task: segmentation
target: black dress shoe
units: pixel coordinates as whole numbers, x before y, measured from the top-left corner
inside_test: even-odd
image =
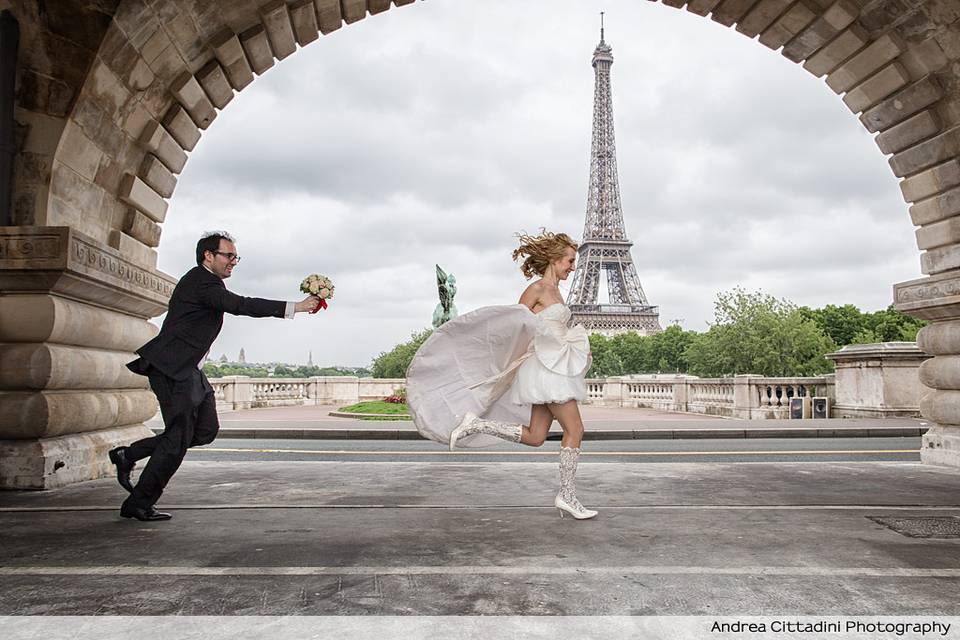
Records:
[[[125,503],[121,508],[120,515],[125,518],[134,518],[141,521],[162,521],[171,519],[172,515],[168,513],[158,511],[152,506],[144,508],[136,507],[128,507]]]
[[[126,456],[126,447],[120,447],[110,450],[108,454],[110,461],[116,466],[118,483],[127,491],[133,493],[133,486],[130,479],[130,474],[135,465],[135,461],[130,461]]]

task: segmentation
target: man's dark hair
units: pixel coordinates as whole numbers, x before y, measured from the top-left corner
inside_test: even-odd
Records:
[[[214,232],[207,232],[201,237],[196,246],[196,262],[198,266],[203,264],[204,258],[205,251],[215,252],[219,250],[221,240],[226,240],[230,242],[235,242],[234,238],[228,233],[224,231],[216,231]]]

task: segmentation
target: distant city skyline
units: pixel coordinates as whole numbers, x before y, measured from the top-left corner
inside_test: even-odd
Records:
[[[312,349],[314,363],[367,367],[375,357],[428,326],[436,301],[435,263],[457,275],[460,314],[488,304],[515,304],[526,283],[510,257],[516,232],[546,228],[581,236],[587,192],[593,81],[590,57],[599,39],[598,10],[570,0],[485,3],[416,3],[343,27],[283,61],[235,98],[206,131],[186,166],[165,223],[158,268],[177,277],[192,266],[195,241],[203,230],[225,228],[236,234],[243,259],[227,286],[240,294],[299,300],[298,283],[309,272],[331,276],[338,288],[329,310],[292,320],[228,318],[212,352],[237,354],[243,345],[248,360],[302,362]],[[665,324],[682,317],[685,329],[706,330],[716,293],[740,286],[815,307],[848,303],[873,311],[891,303],[891,284],[921,276],[913,229],[896,182],[871,137],[825,83],[771,50],[709,20],[659,4],[612,0],[606,2],[606,40],[615,51],[614,112],[624,218],[640,277]]]

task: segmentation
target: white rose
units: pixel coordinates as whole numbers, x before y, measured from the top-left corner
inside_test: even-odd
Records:
[[[323,288],[318,291],[318,295],[322,298],[326,298],[330,297],[330,293],[329,289],[325,288]]]
[[[309,286],[310,293],[314,294],[315,295],[318,293],[319,289],[318,283],[314,282],[312,282]]]

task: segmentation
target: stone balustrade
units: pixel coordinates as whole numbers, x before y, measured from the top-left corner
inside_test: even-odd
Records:
[[[667,376],[650,375],[587,379],[588,397],[586,404],[622,407],[649,407],[665,411],[688,412],[729,417],[756,419],[787,418],[790,397],[825,396],[834,399],[832,376],[813,378],[765,378],[753,376],[738,376],[734,378],[704,379],[687,376]],[[381,400],[406,384],[405,379],[382,379],[347,377],[275,378],[252,378],[244,376],[231,376],[209,380],[215,391],[219,410],[227,410],[298,405],[345,405],[367,400]]]
[[[832,405],[835,397],[833,376],[809,377],[766,377],[743,375],[727,378],[706,379],[683,375],[665,375],[655,374],[589,380],[588,385],[592,391],[589,402],[600,406],[653,408],[663,411],[684,412],[744,419],[788,419],[790,399],[796,397],[827,397]]]
[[[301,405],[347,405],[369,400],[378,400],[393,394],[395,390],[405,386],[405,379],[379,379],[344,376],[300,378],[253,378],[245,376],[229,376],[209,380],[215,392],[218,410],[230,410]]]
[[[751,375],[707,379],[681,374],[656,374],[587,379],[587,404],[612,407],[644,407],[671,412],[683,412],[743,419],[788,419],[791,398],[827,397],[829,417],[892,417],[919,416],[921,397],[930,390],[926,381],[921,382],[925,370],[929,376],[931,357],[919,349],[916,343],[897,342],[849,346],[827,357],[836,362],[837,373],[819,377],[766,377]],[[381,399],[406,386],[406,379],[380,379],[345,376],[300,378],[252,378],[244,376],[232,376],[211,380],[220,410],[297,405],[347,405],[366,400]]]

